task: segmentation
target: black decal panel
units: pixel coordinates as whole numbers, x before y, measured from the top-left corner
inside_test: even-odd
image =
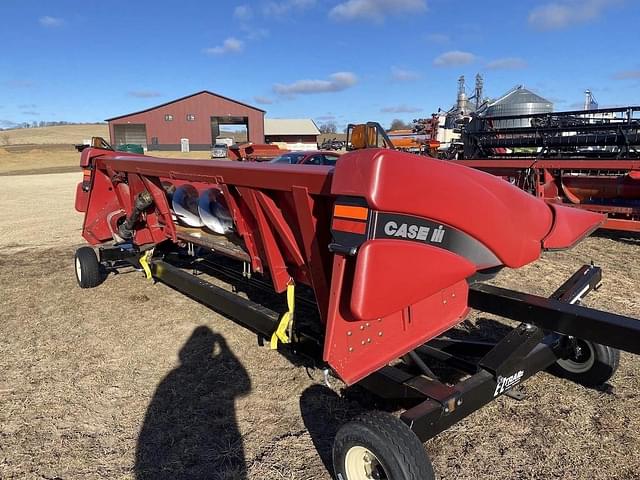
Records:
[[[476,239],[457,229],[447,225],[419,217],[383,212],[376,212],[370,220],[369,229],[369,239],[389,239],[413,241],[445,249],[468,259],[481,268],[486,268],[500,265],[501,263],[491,251]]]

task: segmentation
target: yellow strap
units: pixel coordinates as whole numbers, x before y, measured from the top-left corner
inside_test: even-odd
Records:
[[[139,258],[139,262],[142,267],[145,274],[146,279],[152,279],[152,274],[149,262],[153,254],[153,248],[149,250],[148,250]]]
[[[288,311],[284,313],[275,332],[272,335],[270,343],[270,348],[275,350],[278,346],[278,340],[284,344],[290,343],[290,339],[287,333],[288,328],[294,317],[295,293],[295,285],[292,280],[287,287],[287,297]]]

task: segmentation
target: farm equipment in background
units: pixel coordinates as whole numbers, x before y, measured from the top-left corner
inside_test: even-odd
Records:
[[[640,107],[626,107],[499,117],[475,117],[462,128],[462,154],[455,162],[500,176],[526,191],[551,203],[560,203],[609,215],[602,228],[617,230],[640,232]],[[510,126],[524,121],[530,122],[530,126]]]
[[[428,144],[424,135],[420,135],[410,130],[393,130],[387,131],[387,135],[396,149],[407,152],[416,154],[425,153]]]
[[[232,160],[259,162],[268,161],[288,151],[280,148],[276,145],[268,144],[256,144],[249,142],[246,143],[234,144],[228,148],[228,157]]]
[[[384,129],[378,122],[368,122],[365,124],[348,124],[347,129],[347,151],[373,148],[382,148],[395,150],[396,148]]]
[[[334,137],[334,138],[330,139],[326,139],[325,141],[318,145],[318,150],[333,151],[339,151],[345,149],[346,143]]]
[[[349,126],[350,142],[356,150],[343,155],[335,167],[159,158],[115,152],[100,138],[81,151],[81,163],[86,179],[77,188],[76,209],[84,213],[82,235],[93,247],[80,247],[75,256],[75,275],[81,288],[95,287],[105,279],[104,272],[132,264],[145,274],[230,317],[276,349],[284,349],[350,385],[359,385],[403,409],[400,418],[377,410],[346,423],[336,434],[333,453],[335,473],[340,480],[375,478],[401,480],[431,480],[435,477],[422,443],[504,394],[516,396],[515,387],[545,368],[587,386],[603,385],[617,370],[620,349],[640,354],[640,321],[578,305],[583,297],[600,283],[601,269],[584,265],[548,299],[484,283],[504,268],[518,268],[537,260],[542,251],[569,248],[602,223],[604,215],[545,202],[496,177],[457,164],[396,151],[377,124]],[[479,342],[450,333],[473,309],[521,322],[498,342]],[[288,299],[274,309],[213,284],[208,277],[219,277],[245,291],[251,288],[267,289]],[[458,373],[447,382],[433,370],[434,361]],[[312,308],[301,316],[303,305]]]

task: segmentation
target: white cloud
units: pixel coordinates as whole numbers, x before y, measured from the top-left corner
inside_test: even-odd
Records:
[[[426,36],[426,39],[430,42],[435,43],[442,44],[450,42],[451,39],[449,35],[440,33],[431,33]]]
[[[271,98],[263,96],[254,96],[254,99],[255,103],[268,105],[269,104],[273,104],[274,102]]]
[[[349,88],[357,83],[357,76],[350,72],[337,72],[330,75],[328,80],[309,79],[299,80],[290,84],[274,84],[273,91],[279,95],[290,96],[298,94],[312,94],[341,91]]]
[[[417,72],[393,66],[391,69],[391,76],[392,80],[400,82],[414,81],[420,79],[421,75]]]
[[[60,27],[64,24],[64,20],[61,18],[54,17],[50,16],[43,16],[38,19],[39,24],[45,27],[49,27],[53,28]]]
[[[622,2],[619,0],[565,0],[553,3],[549,3],[535,8],[530,12],[528,19],[530,25],[539,30],[555,30],[565,28],[575,24],[587,23],[600,17],[604,10]]]
[[[473,54],[468,52],[453,50],[444,53],[435,58],[433,62],[435,66],[445,67],[452,66],[459,66],[468,64],[472,63],[476,60],[476,56]]]
[[[246,34],[246,38],[249,40],[262,40],[268,38],[270,35],[270,30],[263,28],[254,28],[246,25],[240,27]]]
[[[316,0],[283,0],[279,1],[272,1],[266,4],[263,8],[264,15],[279,18],[284,18],[295,11],[300,11],[312,7],[316,4]]]
[[[224,40],[223,45],[204,49],[203,52],[210,55],[221,55],[229,53],[241,53],[244,47],[244,42],[234,37],[230,37]]]
[[[129,90],[128,95],[136,98],[149,98],[160,97],[162,94],[159,92],[151,90],[137,90],[135,91],[130,91]]]
[[[235,7],[233,15],[237,19],[242,21],[246,21],[252,18],[253,14],[252,8],[248,5],[239,5]]]
[[[426,12],[427,8],[426,0],[348,0],[340,3],[331,9],[329,13],[329,17],[334,20],[342,21],[353,20],[366,20],[381,23],[388,15],[414,14]]]
[[[416,113],[422,111],[422,108],[416,107],[412,107],[405,104],[400,105],[392,106],[385,107],[381,109],[381,113]]]
[[[526,68],[528,66],[526,61],[520,58],[514,57],[508,57],[496,59],[487,63],[486,68],[492,70],[510,70]]]
[[[640,80],[640,70],[624,70],[626,71],[621,71],[614,74],[612,78],[616,80]]]

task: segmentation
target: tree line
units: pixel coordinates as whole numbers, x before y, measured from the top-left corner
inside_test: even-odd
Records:
[[[407,122],[400,119],[394,119],[390,124],[387,131],[396,130],[402,130],[406,129],[411,130],[413,127],[413,123]],[[332,121],[328,121],[319,125],[318,130],[323,134],[334,134],[338,132],[338,128],[336,123]],[[347,128],[346,127],[343,129],[343,133],[346,133]]]
[[[102,122],[79,122],[57,121],[33,121],[31,122],[25,122],[17,123],[9,127],[1,128],[0,127],[0,131],[17,129],[34,128],[68,125],[82,125],[105,124]]]

